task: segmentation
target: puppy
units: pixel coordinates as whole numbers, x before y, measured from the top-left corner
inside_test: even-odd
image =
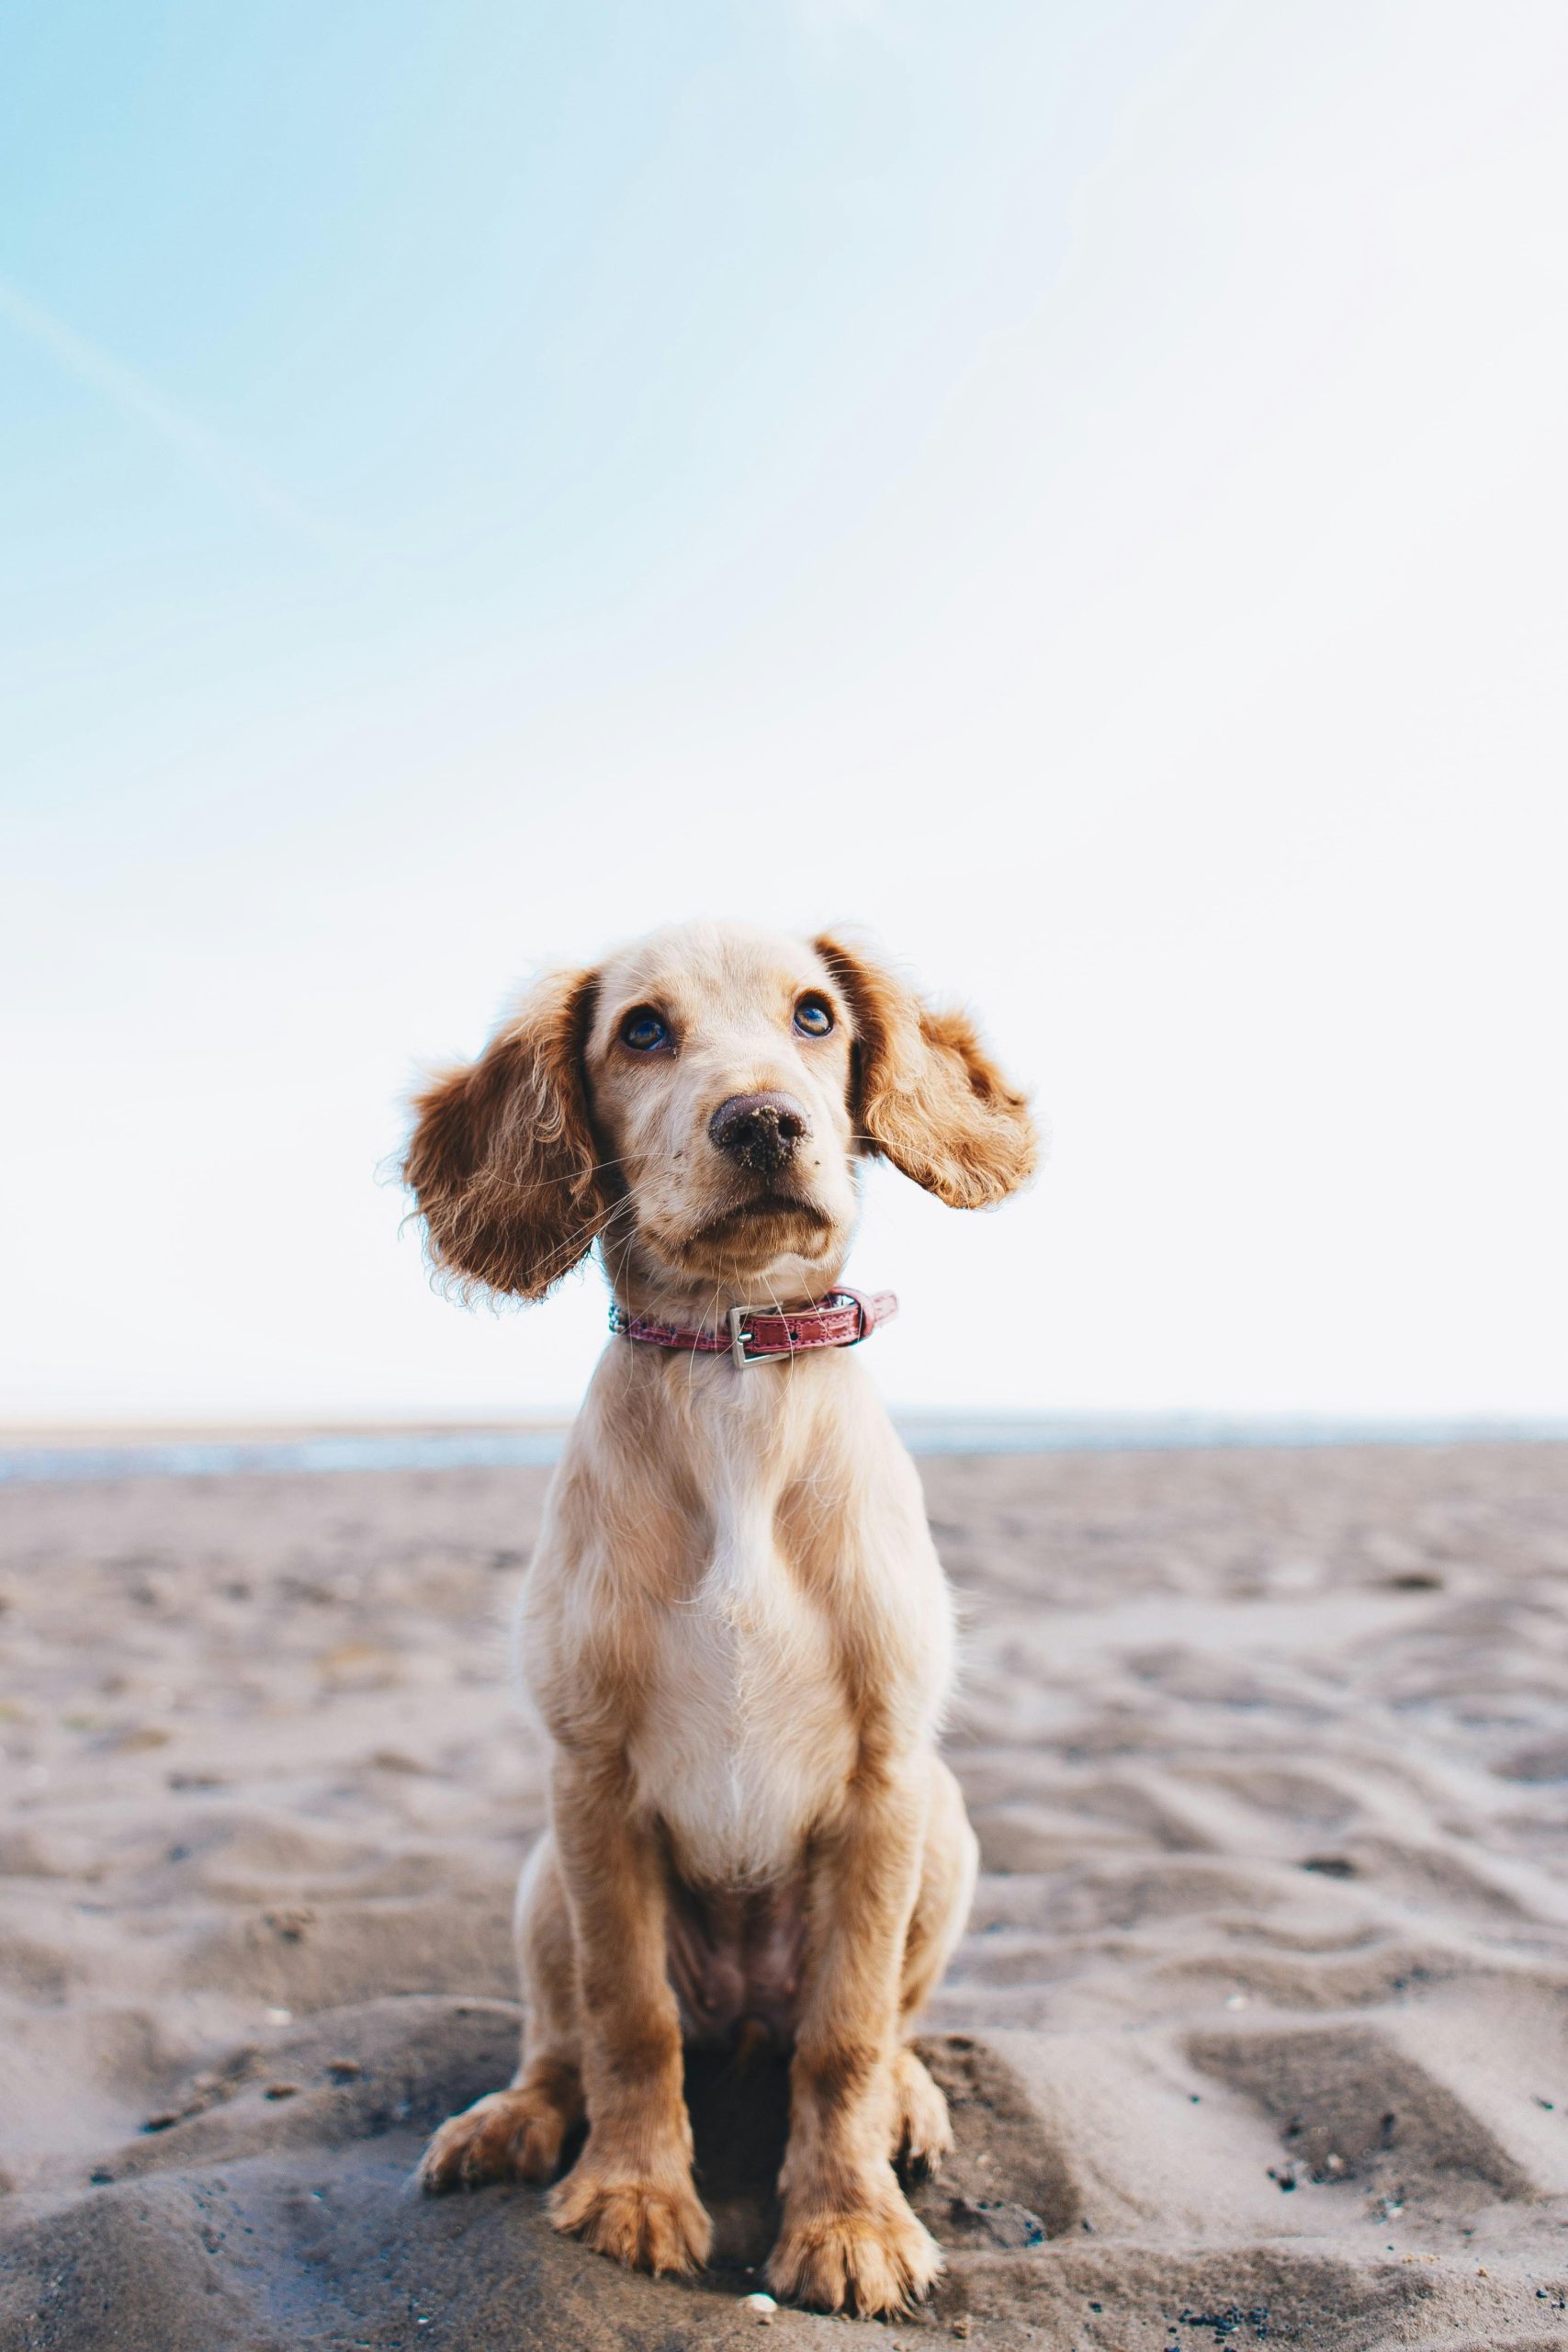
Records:
[[[527,2019],[519,2073],[436,2132],[421,2166],[427,2188],[555,2176],[567,2135],[586,2116],[587,2143],[549,2200],[553,2223],[606,2255],[655,2272],[694,2272],[708,2256],[711,2228],[694,2183],[682,2046],[766,2032],[793,2052],[780,2232],[766,2273],[774,2294],[830,2311],[903,2312],[931,2286],[941,2256],[901,2193],[895,2161],[934,2167],[951,2142],[944,2100],[908,2039],[964,1926],[977,1856],[956,1783],[934,1747],[954,1648],[949,1596],[928,1532],[919,1479],[850,1347],[892,1304],[835,1290],[854,1229],[863,1159],[876,1152],[952,1205],[995,1204],[1032,1175],[1037,1147],[1025,1102],[989,1061],[966,1018],[931,1012],[890,974],[849,946],[704,925],[668,930],[537,988],[474,1063],[423,1091],[405,1165],[436,1266],[465,1288],[539,1299],[597,1243],[615,1296],[610,1340],[558,1471],[519,1611],[521,1670],[551,1740],[550,1824],[522,1872],[514,1927]]]

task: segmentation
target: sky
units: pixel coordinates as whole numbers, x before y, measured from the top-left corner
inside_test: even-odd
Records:
[[[388,1167],[419,1069],[472,1051],[528,975],[684,915],[868,927],[935,998],[968,1003],[1041,1107],[1051,1151],[1037,1186],[994,1215],[963,1216],[876,1169],[851,1277],[902,1296],[874,1367],[895,1403],[975,1409],[1414,1416],[1568,1413],[1564,639],[1568,639],[1568,13],[1546,0],[712,0],[548,8],[509,0],[275,0],[265,8],[20,0],[0,27],[0,1202],[7,1240],[0,1418],[35,1423],[512,1418],[570,1409],[604,1340],[604,1290],[589,1272],[537,1309],[466,1313],[431,1293]]]

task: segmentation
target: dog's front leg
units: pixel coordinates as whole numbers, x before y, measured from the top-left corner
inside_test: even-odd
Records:
[[[667,1977],[663,1864],[651,1825],[638,1823],[626,1770],[558,1755],[552,1783],[554,1824],[577,1938],[581,2004],[583,2086],[589,2123],[589,2140],[574,2168],[551,2194],[554,2226],[634,2267],[659,2272],[691,2272],[706,2262],[712,2228],[693,2186],[691,2130],[683,2096],[682,2043],[676,2002]]]
[[[811,1887],[813,1971],[793,2063],[790,2137],[780,2181],[784,2222],[767,2272],[775,2292],[833,2312],[851,2305],[866,2315],[902,2312],[925,2294],[941,2267],[940,2251],[904,2199],[890,2157],[897,2135],[895,2072],[904,1949],[917,1892],[926,1813],[918,1782],[862,1770],[842,1822],[814,1860]]]

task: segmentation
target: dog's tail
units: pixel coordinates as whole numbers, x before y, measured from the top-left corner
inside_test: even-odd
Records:
[[[746,2016],[739,2020],[736,2030],[734,2045],[726,2074],[732,2079],[741,2078],[750,2073],[758,2057],[772,2046],[773,2036],[765,2021],[754,2016]]]

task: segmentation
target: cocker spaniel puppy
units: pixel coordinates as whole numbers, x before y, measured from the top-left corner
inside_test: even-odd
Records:
[[[903,2311],[931,2287],[941,2256],[902,2194],[895,2163],[935,2166],[951,2141],[944,2099],[908,2040],[966,1920],[976,1852],[957,1785],[934,1745],[953,1668],[953,1620],[917,1477],[852,1349],[895,1303],[840,1290],[864,1156],[878,1153],[953,1206],[998,1204],[1032,1175],[1037,1145],[1026,1107],[959,1014],[938,1014],[852,946],[704,924],[668,930],[538,987],[473,1065],[446,1074],[421,1095],[406,1165],[434,1264],[464,1286],[538,1300],[596,1244],[614,1288],[613,1331],[558,1472],[519,1613],[521,1669],[552,1742],[549,1825],[521,1875],[515,1928],[527,2022],[516,2079],[443,2125],[423,2160],[426,2188],[554,2177],[568,2134],[586,2116],[587,2142],[549,2200],[555,2226],[650,2271],[692,2272],[707,2257],[711,2228],[694,2183],[682,2047],[766,2032],[794,2054],[780,2232],[766,2273],[777,2295],[872,2315]]]

